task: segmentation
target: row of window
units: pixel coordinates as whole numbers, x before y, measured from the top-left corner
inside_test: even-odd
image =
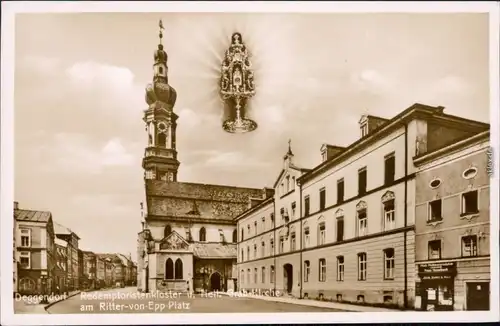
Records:
[[[390,230],[395,228],[395,198],[394,193],[389,191],[385,193],[382,199],[383,203],[383,222],[385,231]],[[362,201],[357,204],[357,221],[356,236],[360,237],[368,234],[368,225],[367,206],[366,202]],[[344,241],[344,213],[342,209],[338,209],[335,214],[336,216],[336,241]],[[324,220],[317,225],[317,245],[319,246],[326,243],[326,225]],[[311,247],[310,226],[304,225],[303,232],[303,247],[307,248]],[[296,250],[296,236],[295,232],[291,232],[290,237],[290,251]],[[285,253],[285,247],[284,245],[285,237],[280,235],[278,253]],[[265,242],[261,242],[261,257],[266,257]],[[269,255],[274,255],[274,240],[271,238]],[[257,255],[257,244],[254,244],[254,259],[258,258]],[[250,247],[247,247],[247,259],[250,259]],[[241,257],[242,261],[244,261],[244,252],[242,248]]]
[[[285,177],[285,181],[278,187],[278,195],[281,196],[282,196],[295,189],[296,183],[296,181],[295,176],[291,176],[289,175]]]
[[[394,248],[388,248],[383,251],[384,257],[383,268],[384,272],[383,276],[385,280],[394,280],[395,260]],[[357,259],[358,271],[357,273],[359,281],[365,281],[367,278],[367,253],[357,253]],[[344,256],[338,256],[336,259],[336,280],[340,282],[344,280],[345,264],[345,260]],[[327,263],[325,258],[318,259],[318,282],[326,282],[327,270]],[[304,283],[310,282],[311,270],[311,264],[309,260],[305,260],[304,265],[303,279]],[[241,283],[251,283],[251,269],[247,269],[246,279],[244,270],[242,268],[241,273]],[[261,283],[266,283],[266,268],[261,266]],[[270,270],[270,283],[274,283],[274,266],[272,264]],[[254,268],[253,283],[258,283],[258,268]]]
[[[461,195],[461,216],[479,213],[479,198],[477,189],[476,190],[466,192]],[[428,222],[434,222],[443,220],[442,203],[442,199],[437,199],[428,203]]]
[[[175,264],[171,258],[168,258],[165,263],[165,279],[169,280],[178,279],[183,279],[183,263],[181,259],[180,258],[176,259]]]
[[[240,279],[240,283],[243,284],[248,283],[246,284],[251,284],[252,280],[251,269],[247,269],[246,275],[244,269],[241,270]],[[269,269],[269,283],[274,283],[275,281],[275,272],[274,265],[271,265]],[[261,283],[266,283],[266,267],[264,266],[262,267],[261,268]],[[256,284],[258,283],[258,268],[254,268],[253,283]]]
[[[473,257],[478,256],[478,235],[469,235],[461,237],[461,257]],[[442,242],[439,238],[435,240],[428,241],[428,260],[437,259],[442,259]]]
[[[205,227],[202,227],[199,231],[199,238],[198,236],[199,241],[203,242],[207,241],[206,238],[206,231]],[[190,228],[189,227],[185,227],[186,236],[186,240],[191,241],[193,241],[193,237],[192,237]],[[170,225],[166,225],[164,229],[164,237],[166,237],[172,233],[172,229]],[[219,229],[219,241],[222,242],[227,242],[224,233],[222,229]],[[237,242],[237,231],[233,229],[232,236],[232,242],[235,243]]]
[[[395,178],[395,157],[394,152],[385,156],[384,173],[384,185],[389,186],[394,182]],[[358,170],[358,195],[361,196],[367,193],[367,169],[368,168],[364,167]],[[340,204],[344,202],[345,186],[344,179],[342,178],[337,181],[337,204]],[[326,209],[326,188],[324,187],[319,190],[319,211]],[[310,196],[306,195],[304,199],[304,215],[306,216],[310,215]]]

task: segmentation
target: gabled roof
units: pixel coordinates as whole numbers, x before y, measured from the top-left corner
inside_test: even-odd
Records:
[[[290,169],[298,171],[302,173],[304,173],[310,171],[310,169],[303,168],[299,167],[292,163],[289,166]],[[287,170],[286,169],[282,169],[275,182],[273,186],[273,188],[277,188],[276,187],[284,174],[285,174]]]
[[[74,234],[77,239],[80,239],[76,233],[75,233],[70,229],[60,224],[61,223],[54,222],[54,231],[56,235],[70,235]]]
[[[47,211],[26,210],[22,209],[15,209],[14,212],[14,216],[17,221],[38,222],[43,223],[47,223],[51,218],[52,217],[51,212]]]

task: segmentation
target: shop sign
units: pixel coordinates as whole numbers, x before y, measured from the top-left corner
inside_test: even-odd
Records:
[[[450,279],[456,275],[456,262],[449,262],[447,263],[434,263],[422,264],[418,266],[418,271],[419,277],[423,280],[433,280]]]

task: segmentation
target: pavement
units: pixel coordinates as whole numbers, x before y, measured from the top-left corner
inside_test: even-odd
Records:
[[[291,304],[319,308],[324,308],[336,310],[340,311],[353,312],[397,312],[401,310],[390,309],[379,307],[374,307],[361,305],[357,305],[345,303],[334,302],[314,300],[310,299],[300,299],[292,297],[284,296],[273,296],[253,295],[252,293],[251,298],[258,300],[270,301],[270,302]],[[221,294],[227,296],[231,297],[245,296],[245,294],[240,292],[228,293],[221,292]]]
[[[51,314],[83,314],[87,313],[98,314],[134,313],[252,313],[301,312],[332,312],[345,310],[328,307],[309,306],[286,302],[270,302],[248,297],[234,297],[217,293],[206,295],[195,294],[190,298],[186,293],[178,297],[164,296],[156,296],[142,294],[134,287],[113,289],[82,293],[48,307],[47,312]],[[114,300],[109,297],[116,296]]]
[[[51,306],[59,302],[72,297],[80,293],[80,291],[73,291],[68,293],[68,295],[58,295],[48,296],[48,303],[40,303],[39,297],[35,296],[21,296],[14,299],[14,314],[47,314],[46,309]]]

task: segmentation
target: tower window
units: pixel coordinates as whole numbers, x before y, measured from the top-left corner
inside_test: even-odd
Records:
[[[162,147],[166,147],[166,134],[164,133],[158,133],[158,146]]]
[[[159,69],[159,74],[163,74],[164,72],[163,67],[160,66]]]

